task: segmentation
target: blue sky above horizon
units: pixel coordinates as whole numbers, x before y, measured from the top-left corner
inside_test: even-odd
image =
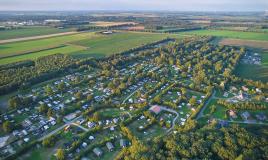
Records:
[[[60,11],[71,10],[127,10],[131,11],[140,10],[154,10],[177,11],[263,11],[268,10],[268,0],[186,0],[188,1],[182,0],[0,0],[0,11],[27,11],[36,10],[51,11],[56,10]]]

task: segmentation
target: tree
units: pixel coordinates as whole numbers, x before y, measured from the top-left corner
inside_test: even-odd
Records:
[[[215,70],[219,73],[222,69],[223,65],[222,67],[222,63],[223,62],[219,61],[215,64]]]
[[[63,122],[63,117],[62,116],[58,116],[56,121],[58,122],[56,123],[60,123]]]
[[[88,94],[90,95],[87,95],[87,100],[90,101],[93,99],[93,95],[92,94]]]
[[[189,101],[189,102],[193,107],[196,103],[196,98],[192,97],[191,98]]]
[[[56,156],[58,160],[64,160],[65,159],[65,155],[64,150],[60,148],[60,149],[57,150]]]
[[[38,109],[40,113],[47,113],[48,109],[48,106],[46,104],[42,104],[38,107],[40,108]]]
[[[75,96],[77,99],[81,99],[82,98],[82,94],[79,90],[75,95]]]
[[[57,87],[59,91],[63,91],[65,88],[65,83],[64,82],[60,82]]]
[[[46,138],[42,141],[42,145],[45,147],[53,147],[55,144],[55,137],[54,136],[50,136]]]
[[[12,109],[17,109],[21,103],[21,99],[17,96],[10,98],[8,102],[9,107]]]
[[[97,112],[96,111],[93,115],[92,119],[94,120],[92,121],[99,121],[100,117],[100,114]]]
[[[53,94],[53,90],[52,89],[48,84],[45,89],[46,94],[48,95],[52,95]]]
[[[3,129],[6,133],[10,133],[11,132],[13,128],[11,123],[9,121],[5,121],[3,124]]]
[[[47,112],[47,116],[50,117],[54,116],[53,115],[53,112],[51,108],[49,108]]]
[[[223,74],[224,77],[226,78],[230,77],[231,73],[231,70],[228,68],[226,68]]]

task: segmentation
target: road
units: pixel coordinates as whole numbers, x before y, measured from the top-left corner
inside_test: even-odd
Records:
[[[76,121],[80,119],[81,117],[82,119],[82,115],[78,116],[80,117],[77,117],[74,119],[68,122],[67,122],[61,126],[47,134],[42,137],[39,138],[38,141],[41,141],[48,137],[49,137],[55,134],[59,131],[65,128],[66,126],[71,125]],[[80,129],[82,127],[81,125]]]
[[[225,120],[221,120],[223,121],[230,122],[228,123],[233,123],[246,124],[253,124],[264,125],[268,125],[268,123],[265,123],[253,121],[237,121]],[[220,120],[222,119],[217,119]]]
[[[174,128],[176,120],[178,119],[179,115],[175,110],[171,109],[166,107],[160,106],[161,110],[162,110],[176,114],[176,117],[173,119],[171,128],[166,131],[169,132]]]
[[[203,113],[207,106],[213,98],[215,98],[216,91],[214,89],[213,92],[209,99],[208,101],[207,99],[207,101],[204,106],[203,106],[198,114],[196,119],[198,119],[202,117],[203,117]]]
[[[124,103],[134,94],[139,90],[143,88],[141,87],[136,90],[123,100],[122,104],[126,104]]]
[[[78,127],[87,132],[90,130],[84,127],[79,124],[75,123],[71,123],[70,125],[74,125]]]
[[[0,44],[15,42],[23,41],[32,40],[46,38],[54,37],[56,36],[69,35],[78,33],[80,32],[62,32],[64,33],[59,33],[44,35],[36,36],[26,37],[11,39],[4,40],[0,40]]]

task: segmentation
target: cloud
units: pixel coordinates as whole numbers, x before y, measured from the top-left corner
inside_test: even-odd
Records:
[[[0,0],[0,10],[165,10],[184,11],[188,10],[195,11],[213,11],[217,10],[224,11],[262,11],[268,9],[268,0],[222,0],[218,1],[214,0],[152,0]]]

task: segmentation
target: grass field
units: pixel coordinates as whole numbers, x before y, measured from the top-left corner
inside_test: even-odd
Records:
[[[256,80],[260,80],[264,82],[268,82],[268,52],[266,52],[261,54],[262,58],[262,64],[260,65],[255,65],[243,64],[239,64],[236,70],[235,71],[236,75],[237,75],[241,77]]]
[[[0,57],[3,57],[13,55],[17,55],[33,51],[37,51],[43,49],[54,47],[64,44],[85,39],[88,39],[99,36],[93,33],[81,33],[79,34],[69,35],[65,36],[61,36],[43,39],[27,41],[4,44],[0,45]]]
[[[6,64],[15,62],[20,61],[31,59],[35,59],[39,57],[50,55],[54,54],[61,53],[67,54],[84,50],[84,47],[80,46],[70,45],[66,45],[68,46],[60,47],[62,48],[51,49],[43,51],[36,52],[28,54],[27,54],[16,56],[5,58],[0,58],[0,64]]]
[[[266,50],[268,50],[268,41],[252,40],[238,39],[226,38],[216,38],[216,40],[218,39],[217,44],[224,45],[238,46],[242,46],[254,48],[260,48]]]
[[[78,41],[79,42],[75,42],[75,44],[83,46],[88,47],[88,50],[74,54],[77,56],[81,57],[88,56],[88,54],[96,56],[110,55],[116,53],[117,53],[133,48],[137,47],[144,44],[149,43],[163,39],[167,37],[167,34],[146,33],[132,32],[126,32],[122,33],[118,33],[110,35],[101,36],[95,39]]]
[[[179,33],[186,34],[204,35],[216,36],[228,38],[240,39],[255,40],[268,41],[268,33],[264,33],[250,32],[232,31],[222,30],[193,30],[195,31],[181,32]]]
[[[5,44],[0,45],[0,65],[29,59],[35,59],[39,57],[53,54],[58,53],[69,54],[73,56],[80,57],[99,57],[109,55],[127,50],[144,44],[154,42],[168,37],[180,38],[181,36],[173,34],[144,33],[138,32],[123,32],[117,33],[110,35],[104,35],[91,32],[92,33],[82,33],[70,35],[54,37],[43,39],[20,42],[17,42]],[[59,46],[66,45],[63,47],[59,47]],[[60,48],[54,48],[58,47]]]
[[[7,30],[0,31],[0,40],[12,39],[17,38],[27,37],[34,36],[44,35],[51,34],[59,33],[71,31],[73,29],[61,29],[49,27],[41,26],[33,26],[29,27],[25,27],[17,29]]]

